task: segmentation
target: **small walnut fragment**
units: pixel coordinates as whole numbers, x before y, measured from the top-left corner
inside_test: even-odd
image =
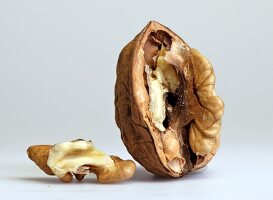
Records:
[[[84,176],[90,173],[96,173],[98,182],[103,183],[110,183],[123,181],[131,178],[134,174],[136,166],[134,162],[130,160],[123,160],[116,156],[109,156],[104,153],[96,148],[91,141],[81,140],[75,140],[70,142],[66,142],[53,145],[37,145],[29,147],[27,151],[29,158],[35,162],[46,174],[51,175],[56,175],[61,181],[66,182],[71,182],[73,178],[73,174],[77,180],[82,180]]]
[[[117,66],[117,78],[115,88],[115,106],[116,122],[121,132],[121,137],[129,152],[137,161],[149,171],[156,174],[164,176],[178,177],[201,168],[207,164],[215,154],[220,144],[220,136],[221,120],[224,110],[224,103],[216,94],[214,89],[215,81],[215,77],[212,66],[206,58],[198,51],[189,47],[183,40],[169,29],[155,21],[151,21],[128,45],[126,45],[120,54]]]

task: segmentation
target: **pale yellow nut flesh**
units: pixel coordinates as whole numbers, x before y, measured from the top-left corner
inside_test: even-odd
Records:
[[[170,65],[167,64],[164,58],[165,51],[166,51],[164,47],[162,46],[157,59],[156,60],[156,68],[157,69],[153,70],[147,65],[145,70],[147,75],[147,80],[149,88],[149,93],[150,99],[149,110],[151,114],[152,118],[152,121],[155,125],[160,131],[164,131],[166,130],[164,126],[163,127],[163,122],[166,117],[166,111],[165,113],[166,108],[165,101],[165,94],[168,92],[174,92],[179,85],[180,83],[179,78],[175,69],[175,68]]]

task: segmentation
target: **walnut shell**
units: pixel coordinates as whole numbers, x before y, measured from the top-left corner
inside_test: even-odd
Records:
[[[120,129],[121,133],[121,137],[128,151],[134,158],[137,161],[150,172],[163,176],[178,177],[201,168],[207,164],[215,154],[220,144],[220,137],[221,119],[224,109],[224,103],[215,93],[214,89],[215,81],[215,77],[212,66],[207,59],[196,50],[191,48],[178,36],[166,27],[152,20],[131,42],[124,47],[119,56],[117,67],[117,78],[115,88],[115,117],[117,125]]]

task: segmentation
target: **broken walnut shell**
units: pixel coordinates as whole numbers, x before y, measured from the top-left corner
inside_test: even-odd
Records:
[[[221,120],[224,109],[224,103],[216,94],[214,89],[215,81],[215,77],[213,69],[208,60],[198,51],[189,47],[183,40],[168,28],[152,20],[131,42],[124,47],[119,56],[116,72],[117,76],[115,88],[115,117],[117,125],[120,129],[121,133],[121,137],[128,151],[134,158],[137,161],[150,172],[163,176],[179,177],[201,168],[207,164],[215,154],[220,144],[220,136]]]

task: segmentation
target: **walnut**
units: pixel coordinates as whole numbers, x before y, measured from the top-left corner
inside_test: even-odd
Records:
[[[74,175],[77,180],[81,181],[87,174],[96,173],[98,182],[103,183],[111,183],[123,181],[129,179],[134,175],[136,166],[134,162],[130,160],[123,160],[116,156],[109,156],[95,147],[91,141],[81,140],[83,139],[79,139],[68,142],[60,143],[53,145],[38,145],[30,146],[27,151],[29,158],[34,161],[39,168],[49,175],[53,175],[57,176],[60,180],[67,183],[72,181]]]
[[[129,152],[138,162],[150,172],[163,176],[179,177],[201,168],[207,164],[215,154],[220,144],[220,137],[221,119],[224,109],[224,103],[216,94],[214,89],[215,81],[215,76],[211,65],[208,60],[195,49],[190,48],[182,39],[166,27],[152,20],[130,43],[125,46],[120,54],[117,66],[117,78],[115,88],[115,114],[116,122],[121,132],[121,137]]]

